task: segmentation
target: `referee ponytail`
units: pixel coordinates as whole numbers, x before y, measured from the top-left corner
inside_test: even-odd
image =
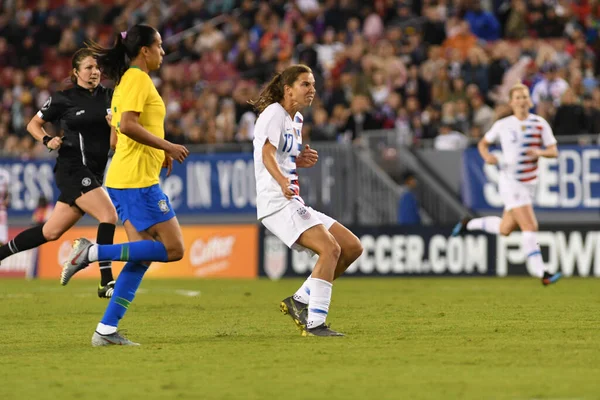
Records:
[[[88,43],[87,47],[93,51],[97,58],[98,65],[103,74],[117,84],[130,65],[131,60],[135,59],[143,46],[150,47],[156,39],[156,35],[157,31],[151,26],[140,24],[136,24],[127,31],[117,34],[114,46],[111,48],[105,48],[94,42]]]
[[[258,99],[250,101],[249,102],[259,114],[271,104],[282,101],[284,97],[284,90],[285,86],[293,86],[294,83],[302,73],[312,73],[312,70],[308,66],[301,64],[297,64],[289,67],[280,73],[276,74],[259,95]]]

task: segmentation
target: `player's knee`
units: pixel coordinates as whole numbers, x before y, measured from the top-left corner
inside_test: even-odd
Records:
[[[336,262],[338,261],[341,255],[341,247],[333,237],[331,237],[329,242],[326,247],[325,252],[325,253],[330,257]]]
[[[116,224],[118,220],[118,216],[115,210],[113,209],[109,211],[106,211],[100,218],[100,222],[102,223],[106,223],[116,225]]]
[[[501,224],[500,229],[500,234],[503,236],[507,236],[511,234],[512,230],[513,229],[509,226],[502,226]]]
[[[105,222],[116,225],[118,220],[118,216],[115,209],[112,209],[110,213],[107,216],[107,221]]]
[[[167,250],[169,261],[178,261],[182,259],[184,255],[185,251],[184,244],[181,242],[177,242],[168,247]]]
[[[532,222],[527,229],[523,229],[529,231],[537,232],[539,228],[537,221],[533,222]]]
[[[349,245],[347,249],[344,249],[345,255],[346,253],[345,257],[350,264],[360,257],[363,252],[363,248],[361,243],[359,239],[355,237],[355,239],[350,246]]]
[[[62,236],[63,232],[62,230],[50,227],[47,227],[45,224],[43,228],[42,227],[42,232],[45,239],[49,242],[58,240],[61,236]]]

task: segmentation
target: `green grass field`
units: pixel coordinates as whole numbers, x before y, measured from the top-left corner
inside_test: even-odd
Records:
[[[545,288],[534,278],[400,279],[348,279],[335,282],[329,321],[334,328],[349,335],[343,338],[302,338],[289,317],[279,314],[279,300],[296,290],[300,280],[217,281],[191,280],[146,281],[121,325],[129,337],[143,346],[92,348],[89,341],[107,301],[96,298],[92,281],[75,281],[63,289],[54,281],[0,280],[0,399],[349,399],[600,399],[600,281],[592,279],[566,279],[551,287]]]

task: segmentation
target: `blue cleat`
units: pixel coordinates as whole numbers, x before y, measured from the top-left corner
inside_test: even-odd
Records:
[[[467,231],[467,225],[471,218],[465,217],[455,225],[452,231],[451,236],[454,237],[464,233]]]
[[[556,274],[551,274],[547,272],[544,272],[544,275],[542,279],[542,284],[545,286],[555,283],[560,279],[562,278],[562,274],[560,272],[554,273]]]

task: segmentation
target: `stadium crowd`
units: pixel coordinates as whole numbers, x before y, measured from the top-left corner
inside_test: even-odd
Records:
[[[0,148],[6,154],[25,158],[46,157],[48,152],[25,132],[27,123],[53,92],[69,85],[70,56],[89,39],[109,47],[117,33],[136,23],[147,23],[160,30],[167,55],[160,72],[153,77],[167,107],[166,131],[169,140],[181,144],[250,142],[256,115],[247,101],[256,97],[266,81],[291,63],[304,63],[313,69],[318,87],[317,99],[305,114],[305,137],[313,141],[359,141],[366,130],[394,128],[401,143],[418,146],[422,139],[433,139],[436,149],[457,149],[481,137],[496,119],[507,114],[507,90],[519,80],[531,88],[536,112],[550,121],[557,135],[600,134],[600,88],[597,81],[600,68],[600,2],[596,0],[377,0],[368,3],[358,0],[221,0],[107,0],[7,0],[0,5]]]

